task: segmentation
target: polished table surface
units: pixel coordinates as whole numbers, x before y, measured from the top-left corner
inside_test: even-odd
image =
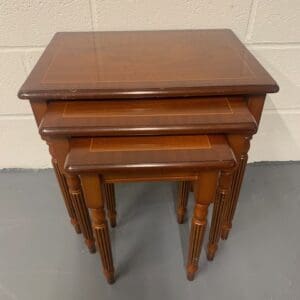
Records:
[[[57,33],[52,40],[18,94],[20,98],[41,99],[52,99],[131,98],[187,96],[212,95],[245,94],[276,92],[278,88],[276,83],[253,56],[230,30],[223,29],[219,30],[148,31],[122,32],[81,32]]]
[[[167,171],[180,169],[198,172],[204,166],[207,168],[215,166],[217,160],[218,168],[233,168],[235,164],[233,152],[228,145],[225,137],[221,135],[205,135],[191,136],[187,135],[181,136],[175,135],[173,136],[157,136],[135,137],[113,137],[79,138],[72,140],[71,147],[65,167],[70,172],[92,172],[107,171],[114,172],[123,170],[125,174],[131,170],[133,170],[141,176],[144,170],[160,170],[161,174]],[[157,176],[158,180],[161,177]]]
[[[117,135],[121,136],[126,135],[184,134],[219,133],[255,133],[257,129],[257,124],[255,119],[249,110],[247,103],[244,98],[239,96],[230,97],[221,96],[217,97],[184,98],[162,99],[129,99],[114,101],[110,100],[92,101],[55,101],[48,104],[47,113],[44,117],[40,127],[40,132],[43,137],[74,136],[113,136]]]
[[[206,212],[208,203],[214,202],[207,254],[209,261],[214,258],[220,237],[227,239],[231,228],[247,161],[251,137],[258,130],[266,94],[279,91],[278,85],[233,33],[226,29],[213,30],[144,31],[126,32],[73,32],[56,34],[21,88],[18,95],[23,99],[29,99],[41,136],[49,145],[52,161],[71,221],[77,233],[82,232],[90,252],[95,252],[95,242],[88,209],[102,208],[97,215],[92,214],[94,229],[104,228],[105,217],[102,194],[109,209],[109,218],[112,226],[116,225],[116,214],[113,183],[117,180],[113,174],[101,186],[98,175],[72,173],[68,163],[72,152],[78,163],[73,165],[73,171],[81,165],[90,171],[98,169],[99,165],[111,163],[110,168],[119,164],[118,156],[130,163],[137,161],[141,164],[153,159],[177,165],[177,157],[187,150],[194,160],[203,159],[209,166],[209,149],[215,149],[213,156],[219,163],[227,152],[222,148],[206,141],[215,135],[226,142],[227,148],[237,162],[236,170],[220,172],[219,191],[216,191],[217,173],[208,171],[197,175],[203,188],[200,194],[198,187],[194,191],[198,202],[202,196],[207,198],[201,205],[195,206],[194,225],[206,224],[205,218],[196,219],[207,214],[197,208],[202,207]],[[180,179],[177,215],[179,223],[183,222],[190,182],[196,179],[189,173],[180,175],[179,169],[171,176]],[[188,279],[193,279],[200,254],[197,250],[195,255],[188,256],[193,269],[188,268]],[[141,174],[129,173],[126,166],[126,174],[117,181],[141,180]],[[162,180],[163,168],[157,172],[146,175],[149,180]],[[201,249],[202,239],[191,236],[192,249]],[[105,248],[98,247],[106,263]],[[77,139],[79,147],[73,150]],[[173,147],[168,154],[166,147]],[[87,193],[84,198],[81,187]],[[107,237],[103,245],[109,245]],[[113,276],[108,278],[111,283]],[[186,164],[183,158],[181,164]]]

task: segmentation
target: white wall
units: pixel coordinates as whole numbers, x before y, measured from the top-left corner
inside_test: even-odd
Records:
[[[300,154],[300,0],[147,0],[51,0],[0,0],[0,168],[18,167],[33,168],[42,168],[51,166],[48,151],[38,135],[28,103],[17,99],[17,91],[55,31],[122,30],[201,28],[223,27],[232,28],[276,79],[281,87],[280,93],[268,97],[259,134],[254,137],[250,157],[250,161],[275,160],[300,160]]]

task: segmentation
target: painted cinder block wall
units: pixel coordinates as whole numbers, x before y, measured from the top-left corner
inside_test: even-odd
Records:
[[[47,148],[40,138],[28,103],[17,98],[18,89],[32,68],[53,34],[57,31],[124,30],[176,29],[193,28],[231,28],[256,56],[280,84],[280,93],[268,96],[259,133],[253,138],[250,161],[283,161],[300,159],[300,0],[294,0],[155,0],[55,0],[49,1],[43,0],[5,1],[0,0],[0,168],[43,168],[51,166]]]

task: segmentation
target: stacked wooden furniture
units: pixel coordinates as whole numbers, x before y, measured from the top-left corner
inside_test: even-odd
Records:
[[[250,140],[258,128],[266,94],[278,91],[278,86],[270,76],[230,30],[186,30],[182,31],[65,33],[56,34],[19,92],[19,98],[29,99],[42,138],[48,143],[53,164],[72,223],[77,233],[82,232],[91,252],[95,252],[95,241],[87,206],[93,210],[93,225],[108,281],[113,282],[113,269],[109,259],[108,239],[98,231],[105,226],[103,204],[106,204],[112,227],[116,225],[116,213],[113,184],[118,181],[173,179],[181,180],[177,215],[179,222],[183,222],[190,180],[197,183],[202,173],[198,163],[206,164],[206,170],[222,170],[222,165],[214,164],[209,166],[209,160],[197,145],[197,141],[208,141],[212,149],[215,135],[223,151],[210,160],[222,162],[226,153],[232,152],[230,168],[236,158],[237,166],[231,179],[222,182],[221,177],[211,176],[204,186],[195,186],[196,204],[193,224],[205,224],[205,209],[196,210],[200,192],[210,196],[204,207],[214,201],[214,208],[208,248],[208,258],[213,260],[219,237],[227,239],[231,226],[247,161]],[[192,234],[190,245],[196,244],[196,253],[189,262],[188,277],[192,279],[196,270],[201,242],[198,235]],[[134,155],[142,160],[128,160],[136,145],[144,145],[151,140],[155,145],[155,156],[148,148],[145,155]],[[168,150],[171,157],[177,158],[179,165],[189,162],[189,168],[183,168],[188,173],[181,174],[178,168],[169,173],[168,167],[173,166],[176,160],[171,162],[162,154]],[[122,166],[122,175],[109,172],[100,162],[105,156],[112,170],[112,164]],[[131,165],[124,174],[124,167],[128,161],[143,168],[142,174],[133,170]],[[156,159],[161,159],[161,164],[151,177],[146,166],[158,167]],[[210,187],[218,185],[219,189],[213,201]],[[198,151],[199,159],[191,154],[194,150]],[[174,151],[185,151],[184,157]],[[122,162],[117,160],[118,155],[123,158]],[[98,196],[97,208],[94,200]],[[82,190],[83,185],[85,192],[85,200]],[[213,182],[218,179],[218,184]]]

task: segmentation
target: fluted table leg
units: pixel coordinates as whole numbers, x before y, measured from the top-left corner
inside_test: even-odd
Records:
[[[231,193],[225,212],[224,221],[222,226],[221,237],[224,240],[226,240],[232,227],[232,223],[237,205],[239,197],[241,187],[243,180],[248,158],[248,151],[250,147],[250,141],[252,136],[229,135],[228,140],[235,153],[236,157],[238,161],[238,166],[236,171],[235,171],[232,183]]]
[[[222,171],[220,175],[219,181],[219,185],[216,197],[214,204],[213,212],[208,244],[207,249],[207,260],[213,260],[213,259],[218,248],[218,243],[220,239],[221,232],[221,228],[223,223],[225,211],[230,193],[230,189],[232,180],[232,171]]]
[[[90,252],[93,253],[96,251],[92,228],[91,226],[89,213],[87,209],[81,189],[80,181],[78,176],[74,175],[66,175],[67,182],[73,205],[81,230],[85,239],[85,242]]]
[[[112,255],[110,238],[108,228],[107,220],[106,220],[104,207],[97,209],[91,209],[92,222],[94,231],[95,237],[101,258],[104,271],[104,273],[109,283],[113,283],[115,280],[114,275],[114,271]]]
[[[57,162],[53,157],[52,159],[52,164],[62,193],[63,197],[71,222],[74,227],[76,232],[80,235],[81,231],[80,226],[76,216],[75,209],[72,202],[71,197],[69,193],[68,186],[65,178],[63,174],[60,172],[59,167]]]
[[[88,208],[91,210],[92,224],[97,245],[100,254],[105,277],[110,284],[114,283],[115,279],[113,262],[109,232],[106,217],[104,205],[104,199],[103,184],[100,179],[96,174],[81,174],[81,180],[86,202]]]
[[[207,218],[208,208],[210,204],[214,201],[215,193],[217,182],[217,172],[202,172],[199,176],[195,186],[195,198],[196,202],[193,215],[191,228],[189,242],[189,247],[187,267],[187,276],[188,280],[193,280],[198,269],[198,264],[200,255],[207,222]]]
[[[177,220],[179,224],[182,224],[184,221],[188,199],[189,192],[191,183],[186,181],[183,181],[179,183],[178,195],[177,210]]]
[[[114,184],[110,183],[106,183],[105,185],[104,183],[105,199],[106,205],[108,213],[108,217],[110,222],[111,227],[115,227],[116,225],[116,218],[117,214],[116,209],[116,202],[115,197]]]
[[[56,143],[52,140],[48,139],[45,139],[45,140],[49,147],[49,151],[52,158],[52,164],[62,193],[63,197],[71,222],[73,225],[77,233],[81,233],[80,225],[79,224],[71,198],[66,180],[66,179],[60,166],[59,162],[61,158],[61,153],[62,155],[63,151],[60,151],[60,147],[56,147]]]
[[[207,218],[208,208],[209,204],[202,204],[196,203],[194,211],[194,215],[192,221],[190,236],[189,245],[188,263],[187,268],[187,277],[189,280],[193,280],[196,272],[198,269],[198,263],[201,251],[202,245],[203,240],[207,222],[206,216]]]
[[[247,155],[243,155],[240,160],[239,166],[235,173],[234,177],[233,190],[230,197],[225,214],[222,228],[221,237],[224,240],[226,240],[232,227],[232,223],[237,205],[239,197],[241,187],[247,162],[248,157]]]

